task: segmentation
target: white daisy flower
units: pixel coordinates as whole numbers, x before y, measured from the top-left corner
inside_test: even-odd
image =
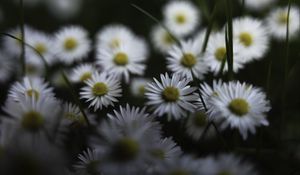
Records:
[[[283,7],[277,8],[271,11],[266,19],[266,24],[267,22],[268,29],[273,37],[278,40],[283,40],[286,38],[287,24],[289,22],[289,36],[292,39],[296,37],[298,35],[300,27],[300,12],[298,7],[296,6],[291,6],[290,13],[289,21],[288,20],[288,7]]]
[[[246,8],[252,10],[256,11],[260,11],[267,8],[272,6],[277,0],[244,0],[244,4]],[[242,2],[242,0],[239,1]]]
[[[113,74],[120,78],[124,77],[126,82],[128,83],[129,82],[130,74],[141,75],[143,75],[145,70],[145,66],[143,62],[147,57],[147,53],[145,53],[145,49],[138,49],[137,44],[138,46],[138,41],[134,41],[136,42],[131,42],[130,44],[124,45],[120,45],[118,48],[114,49],[100,48],[98,51],[97,60],[97,64],[105,71],[109,74]]]
[[[42,79],[43,78],[33,77],[24,77],[22,81],[23,82],[18,82],[14,83],[10,89],[9,94],[9,98],[10,96],[13,100],[18,101],[23,97],[27,97],[32,98],[37,100],[43,96],[48,97],[54,97],[53,88],[49,87],[49,84]]]
[[[196,141],[198,141],[202,136],[203,135],[206,128],[209,123],[209,120],[207,114],[203,111],[199,111],[191,114],[189,116],[185,126],[186,127],[186,131],[189,136]],[[205,136],[208,138],[210,138],[215,135],[215,131],[213,127],[209,127]]]
[[[164,7],[163,11],[164,15],[165,23],[168,28],[174,35],[179,36],[184,36],[189,34],[194,31],[194,30],[200,22],[200,15],[197,8],[196,9],[195,5],[188,1],[180,1],[176,0],[178,1],[171,1]]]
[[[56,33],[56,37],[54,41],[56,55],[60,61],[67,64],[71,64],[76,61],[79,61],[88,56],[89,53],[91,49],[91,43],[88,37],[88,34],[86,30],[78,26],[69,26],[61,29]]]
[[[0,63],[1,61],[0,68],[0,83],[4,83],[5,82],[11,77],[15,70],[14,68],[15,68],[14,62],[11,57],[10,57],[5,53],[3,52],[5,51],[0,50]]]
[[[93,149],[88,149],[81,154],[79,154],[78,159],[81,160],[74,165],[75,170],[78,175],[94,175],[98,174],[100,175],[101,173],[98,167],[100,167],[99,166],[101,162],[101,154],[97,151]]]
[[[201,49],[199,46],[198,42],[192,41],[189,41],[185,42],[181,42],[180,46],[174,45],[170,51],[169,49],[167,60],[167,68],[174,73],[178,74],[189,79],[195,79],[193,78],[200,79],[200,80],[204,78],[204,74],[208,71],[208,66],[204,61],[203,56],[201,53]]]
[[[81,10],[83,1],[81,0],[45,0],[45,2],[48,8],[50,13],[58,19],[63,20],[67,20],[79,14],[80,10]]]
[[[35,59],[33,58],[35,57],[28,57],[27,59],[26,57],[25,64],[25,68],[26,76],[31,77],[43,77],[45,74],[45,66],[44,62],[40,59],[39,60]]]
[[[72,69],[71,73],[70,74],[70,80],[73,82],[78,83],[82,83],[87,80],[90,79],[91,79],[92,75],[96,70],[94,66],[92,64],[84,63],[82,64],[81,64]]]
[[[212,34],[208,43],[207,49],[205,55],[205,61],[208,65],[210,67],[210,71],[212,71],[216,76],[219,72],[224,58],[225,60],[227,56],[226,54],[226,50],[225,33],[221,32],[219,33]],[[234,47],[234,53],[233,68],[234,72],[236,72],[244,66],[238,61],[242,59],[240,59],[238,54],[239,48],[238,49],[239,43],[238,45],[235,41],[233,45]],[[225,65],[223,71],[224,72],[228,70],[228,65],[226,59],[225,61]]]
[[[145,94],[148,100],[147,104],[153,109],[155,114],[162,116],[167,113],[169,121],[172,117],[177,120],[182,117],[186,117],[187,111],[192,112],[195,110],[196,106],[193,104],[199,97],[195,92],[195,88],[188,85],[191,82],[187,79],[175,74],[170,77],[167,73],[165,75],[161,74],[160,76],[161,82],[154,78],[154,82],[148,84],[146,88],[146,92]]]
[[[212,96],[211,101],[214,107],[209,109],[215,111],[219,112],[219,117],[223,118],[224,120],[221,125],[221,128],[224,129],[228,126],[232,128],[237,128],[245,140],[246,139],[249,131],[253,134],[256,132],[255,127],[263,125],[267,126],[269,124],[266,118],[266,113],[271,109],[270,104],[266,97],[266,94],[262,90],[251,85],[245,83],[235,82],[224,83],[218,91],[216,96]]]
[[[167,53],[176,42],[172,37],[170,33],[168,33],[168,31],[159,25],[158,25],[153,28],[151,33],[151,37],[153,44],[157,50],[161,52],[162,53]]]
[[[53,38],[45,33],[38,31],[34,31],[36,32],[31,32],[31,36],[27,37],[26,43],[33,47],[35,50],[31,49],[33,48],[26,47],[26,59],[30,59],[37,62],[37,64],[40,64],[41,62],[44,64],[42,59],[43,59],[44,58],[47,63],[51,65],[52,64],[55,62],[54,58],[53,43]],[[44,57],[42,58],[40,58],[42,57],[38,54],[40,54]]]
[[[257,19],[249,17],[243,17],[241,18],[235,19],[233,22],[233,37],[238,41],[236,42],[240,44],[239,51],[238,51],[240,56],[236,58],[241,60],[241,62],[248,62],[253,60],[254,59],[260,59],[265,55],[269,48],[269,40],[268,31],[267,29],[261,21]]]
[[[63,113],[62,111],[63,118],[71,122],[85,123],[86,122],[83,115],[82,114],[78,106],[75,105],[71,103],[64,103],[63,106]]]
[[[119,80],[115,77],[104,73],[98,74],[100,73],[96,72],[92,75],[92,78],[85,81],[86,86],[82,88],[80,93],[81,99],[85,99],[86,101],[90,103],[89,107],[94,107],[94,112],[98,109],[100,109],[100,111],[103,107],[107,107],[110,105],[114,106],[112,104],[118,102],[117,97],[121,97],[121,93],[122,91]]]
[[[137,97],[144,97],[146,89],[145,90],[146,85],[151,81],[149,79],[141,78],[133,78],[131,82],[130,89],[132,94]]]

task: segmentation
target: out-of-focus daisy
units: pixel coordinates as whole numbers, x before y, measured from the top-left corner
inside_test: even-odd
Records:
[[[146,90],[145,88],[146,86],[150,81],[149,79],[141,78],[135,78],[131,80],[131,84],[130,86],[131,92],[134,96],[139,97],[144,97]]]
[[[289,37],[292,39],[296,37],[299,32],[300,26],[300,12],[298,7],[296,6],[291,6],[290,12],[289,21],[288,20],[288,7],[280,7],[273,10],[270,13],[266,19],[266,24],[267,22],[268,29],[273,37],[276,39],[280,40],[284,40],[286,38],[287,24],[288,23],[289,23]]]
[[[85,82],[86,86],[82,88],[81,92],[80,93],[81,99],[85,99],[86,101],[90,103],[89,107],[94,107],[94,112],[98,109],[102,109],[104,105],[104,107],[111,105],[113,106],[113,103],[118,102],[117,97],[120,97],[122,91],[119,80],[115,77],[104,73],[98,74],[100,73],[96,72],[92,75],[91,79],[86,80]]]
[[[195,88],[188,85],[191,81],[176,74],[175,74],[170,77],[167,73],[165,75],[161,74],[160,77],[160,81],[154,78],[154,82],[149,83],[146,88],[146,92],[145,94],[148,100],[147,104],[153,109],[155,114],[159,116],[163,116],[164,114],[168,114],[168,119],[174,118],[175,119],[179,119],[182,117],[186,117],[186,111],[193,112],[196,107],[193,103],[200,97],[195,93]]]
[[[184,36],[189,34],[194,31],[194,30],[200,22],[200,15],[197,8],[191,2],[187,1],[180,1],[176,0],[178,1],[171,1],[165,6],[163,10],[165,23],[168,28],[171,32],[177,36]]]
[[[0,63],[1,61],[0,68],[0,83],[6,82],[12,75],[14,72],[14,70],[15,66],[13,61],[11,57],[10,57],[5,53],[3,52],[5,51],[0,50]]]
[[[215,105],[208,110],[218,111],[220,115],[219,117],[223,118],[224,120],[221,125],[223,129],[229,126],[232,128],[237,128],[245,140],[247,138],[249,130],[253,134],[256,132],[255,127],[269,124],[266,118],[266,114],[270,109],[270,102],[267,100],[266,95],[262,90],[251,85],[245,83],[235,82],[224,83],[218,91],[217,90],[217,95],[211,97],[211,103]]]
[[[79,154],[78,159],[81,160],[77,162],[74,166],[75,170],[78,175],[96,175],[101,174],[99,168],[99,166],[101,162],[101,154],[97,151],[93,149],[88,149],[81,154]]]
[[[118,48],[114,49],[101,48],[98,52],[97,58],[97,62],[100,67],[109,74],[113,74],[119,77],[120,78],[124,77],[126,82],[128,83],[129,81],[130,74],[140,75],[144,75],[145,66],[143,62],[147,58],[147,54],[145,51],[148,49],[139,49],[138,45],[139,41],[136,40],[132,42],[125,45],[120,45]]]
[[[81,124],[85,124],[85,120],[84,117],[81,112],[78,106],[75,105],[71,103],[64,103],[63,106],[63,113],[62,111],[63,118],[67,120],[67,121],[80,123]]]
[[[54,41],[55,49],[55,53],[58,58],[62,62],[67,64],[71,64],[76,61],[82,60],[83,58],[87,57],[89,52],[91,49],[91,43],[88,37],[88,34],[86,30],[81,27],[77,26],[69,26],[61,29],[56,33],[56,37]]]
[[[227,56],[226,53],[227,53],[226,50],[225,33],[223,32],[219,32],[221,33],[216,33],[211,36],[209,41],[208,44],[205,56],[205,61],[208,65],[210,67],[210,71],[212,71],[216,76],[219,72],[224,58],[225,60]],[[234,72],[236,72],[241,68],[244,66],[240,63],[239,62],[239,56],[237,51],[239,50],[238,45],[239,47],[238,43],[234,42],[234,57],[233,68]],[[225,61],[225,65],[223,71],[223,72],[228,70],[228,65]]]
[[[9,92],[9,96],[13,98],[14,100],[19,101],[21,97],[29,97],[37,100],[38,99],[43,96],[52,97],[54,97],[53,88],[49,87],[49,84],[42,79],[43,78],[33,77],[24,77],[22,81],[23,82],[17,82],[14,84],[12,86]]]
[[[264,9],[268,7],[270,7],[278,0],[244,0],[244,4],[246,8],[256,11],[259,11]],[[242,2],[242,0],[239,1]]]
[[[262,25],[264,25],[260,20],[249,17],[242,17],[244,18],[239,18],[234,20],[233,23],[233,35],[234,37],[240,45],[240,47],[238,51],[240,56],[236,58],[241,60],[241,62],[248,62],[253,60],[254,59],[260,59],[264,56],[267,51],[269,47],[268,43],[269,39],[267,28],[266,28]]]
[[[168,31],[162,27],[158,25],[152,29],[151,36],[152,41],[156,49],[162,53],[167,53],[172,46],[176,43],[174,39]]]
[[[206,111],[197,111],[199,112],[195,112],[189,115],[186,125],[186,131],[189,136],[196,141],[198,141],[204,133],[204,132],[206,128],[209,123],[209,120],[207,114],[204,112]],[[214,134],[215,136],[215,130],[212,128],[214,127],[209,127],[205,136],[208,138],[213,136]]]
[[[57,18],[58,19],[62,20],[66,20],[71,18],[75,16],[80,12],[82,5],[82,0],[45,0],[45,2],[51,14]]]
[[[54,57],[53,52],[54,54],[53,47],[53,41],[51,37],[45,33],[38,31],[34,31],[36,32],[31,32],[31,36],[27,37],[26,43],[33,47],[35,49],[29,48],[31,47],[26,47],[26,59],[29,59],[34,60],[39,63],[42,62],[43,64],[43,60],[41,60],[44,58],[47,63],[49,64],[53,64],[55,60],[54,61]],[[40,54],[44,57],[42,58],[40,58],[42,57],[38,54]]]
[[[169,49],[167,60],[168,61],[167,68],[174,73],[181,75],[190,79],[196,78],[198,79],[202,79],[204,78],[204,74],[207,72],[208,68],[207,64],[204,61],[203,56],[201,53],[201,48],[199,48],[198,42],[192,41],[188,41],[186,42],[181,42],[180,46],[175,45],[170,51]]]
[[[85,64],[81,64],[72,69],[70,76],[70,80],[77,83],[82,83],[89,79],[91,79],[92,75],[96,70],[94,66],[91,64],[83,63]]]

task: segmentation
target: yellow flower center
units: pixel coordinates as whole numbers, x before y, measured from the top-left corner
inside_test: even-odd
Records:
[[[90,72],[86,72],[82,74],[80,78],[80,81],[83,82],[91,78],[92,77],[92,73]]]
[[[253,43],[253,38],[250,33],[246,32],[244,32],[239,35],[239,39],[242,44],[247,47],[251,46]]]
[[[181,25],[185,23],[186,21],[186,16],[183,14],[177,14],[176,17],[176,22]]]
[[[70,38],[65,39],[64,46],[65,50],[68,51],[73,51],[78,45],[78,43],[76,39],[72,37],[68,37]]]
[[[250,107],[247,101],[243,99],[239,98],[237,98],[235,99],[230,102],[228,107],[230,111],[236,115],[241,117],[249,112],[250,108]]]
[[[164,43],[168,44],[166,45],[171,45],[175,42],[171,35],[167,32],[165,32],[165,34],[163,38]]]
[[[108,88],[106,84],[102,82],[99,82],[93,85],[95,86],[92,87],[92,91],[95,96],[102,96],[106,94],[107,94],[108,90]]]
[[[162,93],[162,97],[165,101],[170,102],[175,102],[179,99],[180,95],[180,93],[178,89],[178,88],[173,87],[169,86],[171,87],[166,87]]]
[[[207,123],[207,118],[205,113],[203,112],[197,112],[194,117],[194,124],[199,127],[202,127],[206,125]]]
[[[25,113],[22,119],[21,124],[24,128],[29,130],[33,132],[37,131],[38,130],[42,127],[44,123],[44,119],[42,115],[39,112],[35,111],[30,111],[26,113]]]
[[[33,89],[30,89],[26,91],[26,93],[29,97],[37,99],[39,98],[39,92],[38,91]]]
[[[116,160],[123,161],[128,161],[132,160],[138,155],[139,151],[139,143],[136,141],[130,138],[124,138],[120,140],[114,145],[113,154],[114,157],[118,159]]]
[[[280,25],[286,25],[288,22],[288,13],[287,12],[283,12],[279,14],[278,17],[278,21]]]
[[[226,55],[226,48],[225,47],[221,47],[217,49],[216,48],[215,54],[215,58],[220,62],[222,62],[223,58],[224,59]]]
[[[189,53],[185,53],[181,59],[181,64],[185,67],[190,68],[194,67],[197,62],[197,59],[193,54]]]
[[[46,48],[45,44],[41,43],[37,43],[35,46],[36,51],[41,54],[43,54],[47,52],[47,46]]]
[[[128,64],[128,58],[127,54],[121,52],[117,54],[116,54],[113,60],[115,64],[120,66],[124,66]]]
[[[144,85],[141,85],[138,89],[138,91],[140,95],[144,95],[146,90]]]

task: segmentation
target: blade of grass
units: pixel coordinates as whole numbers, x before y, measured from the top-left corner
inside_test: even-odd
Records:
[[[233,80],[233,61],[234,57],[233,52],[233,35],[232,14],[232,0],[226,0],[226,16],[227,20],[225,36],[226,38],[226,51],[227,55],[228,69],[228,78],[229,80]]]
[[[20,22],[21,36],[21,40],[24,41],[25,37],[24,24],[24,4],[23,0],[20,0]],[[22,42],[21,45],[21,50],[20,59],[22,70],[22,75],[24,76],[26,75],[26,71],[25,54],[25,46],[24,42]]]

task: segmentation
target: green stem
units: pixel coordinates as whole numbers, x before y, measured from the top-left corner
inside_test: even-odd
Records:
[[[205,19],[208,21],[210,21],[209,9],[206,1],[204,0],[198,0],[197,3],[198,1],[199,7],[201,10]]]
[[[228,78],[229,80],[233,80],[233,61],[234,57],[233,52],[233,34],[232,13],[232,0],[226,0],[226,11],[227,23],[225,36],[226,38],[226,45],[228,69]]]
[[[24,42],[25,38],[24,19],[24,5],[23,0],[20,0],[20,23],[21,35],[21,39],[23,42],[21,44],[21,49],[20,60],[22,68],[22,75],[25,76],[26,74],[26,70],[25,53],[25,46]]]

